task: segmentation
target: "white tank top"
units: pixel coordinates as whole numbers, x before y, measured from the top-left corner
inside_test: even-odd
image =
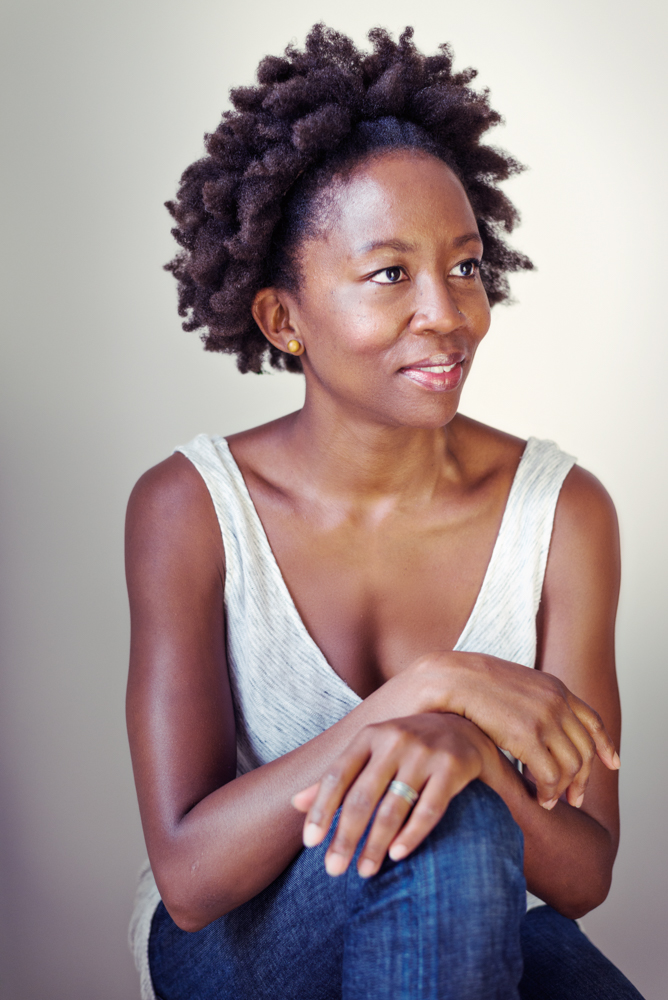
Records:
[[[326,730],[360,703],[361,699],[335,672],[306,629],[289,592],[243,478],[224,438],[201,435],[177,449],[193,463],[206,483],[217,514],[225,550],[226,574],[224,595],[228,667],[234,705],[237,736],[237,773],[242,774],[285,754]],[[560,451],[553,442],[530,438],[516,471],[495,545],[476,603],[454,649],[460,651],[481,652],[530,667],[535,667],[537,617],[556,506],[561,486],[575,459]],[[130,930],[130,941],[141,980],[142,1000],[155,1000],[148,965],[148,940],[152,917],[160,898],[148,862],[142,870]],[[542,902],[528,894],[528,907]]]

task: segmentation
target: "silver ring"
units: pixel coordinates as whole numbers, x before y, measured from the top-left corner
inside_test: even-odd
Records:
[[[398,796],[406,801],[411,807],[415,805],[419,797],[419,793],[412,788],[411,786],[400,780],[393,780],[389,786],[388,791]]]

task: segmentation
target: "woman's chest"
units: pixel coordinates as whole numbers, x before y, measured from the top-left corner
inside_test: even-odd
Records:
[[[271,515],[266,519],[269,539],[286,587],[286,599],[292,599],[304,626],[333,669],[362,698],[421,655],[435,649],[453,649],[465,627],[480,591],[499,530],[501,511],[492,507],[455,519],[424,523],[396,517],[373,528],[345,523],[327,531]]]

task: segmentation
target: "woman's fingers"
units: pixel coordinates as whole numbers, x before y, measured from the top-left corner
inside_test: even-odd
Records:
[[[355,778],[368,762],[370,751],[368,739],[357,738],[343,756],[332,764],[318,784],[318,789],[313,802],[308,811],[304,822],[303,842],[306,847],[312,847],[322,842],[328,831],[335,813]],[[310,790],[306,789],[301,795]]]
[[[569,693],[569,704],[573,714],[564,721],[564,731],[580,753],[582,760],[582,767],[569,785],[566,793],[569,804],[577,808],[582,806],[586,789],[591,773],[594,757],[598,756],[605,766],[615,770],[620,766],[619,757],[609,736],[599,716],[588,705]]]
[[[535,784],[537,801],[544,809],[552,810],[561,796],[576,781],[577,796],[584,792],[588,778],[589,768],[584,757],[580,753],[577,746],[561,731],[555,731],[543,739],[536,741],[523,760]],[[582,784],[577,784],[578,778]]]
[[[537,797],[540,804],[548,809],[553,808],[560,796],[566,793],[568,803],[577,808],[581,807],[591,772],[593,760],[597,753],[596,745],[589,729],[584,726],[576,715],[570,712],[558,725],[550,728],[549,733],[536,740],[526,756],[526,762],[536,783]]]
[[[467,738],[457,722],[447,746],[441,746],[440,752],[428,763],[427,768],[403,765],[395,777],[419,795],[412,809],[410,802],[400,795],[393,794],[390,786],[379,807],[358,863],[358,871],[363,877],[376,874],[387,852],[393,861],[399,861],[416,848],[432,831],[442,818],[452,798],[461,792],[469,783],[480,775],[483,762],[479,746]]]
[[[358,861],[358,873],[365,878],[374,875],[380,868],[392,842],[403,825],[413,806],[405,797],[393,792],[390,785],[379,804],[372,826]],[[400,774],[396,779],[402,781],[418,793],[422,786],[422,780],[412,775],[407,777]]]
[[[520,759],[524,765],[528,767],[536,786],[536,793],[539,804],[545,808],[550,809],[555,806],[561,792],[560,786],[562,779],[562,766],[559,760],[552,754],[543,740],[536,738],[531,746]]]
[[[542,710],[533,720],[518,743],[517,749],[507,747],[528,766],[535,778],[539,803],[550,810],[562,794],[566,793],[569,804],[580,808],[589,779],[594,756],[598,756],[608,768],[617,769],[620,763],[612,741],[597,713],[569,691],[561,681],[551,675],[543,675],[539,681],[543,695]]]
[[[320,781],[313,785],[294,795],[290,802],[294,808],[303,813],[308,812],[315,800],[318,791],[320,787]]]
[[[394,861],[400,861],[413,851],[432,831],[444,815],[451,800],[468,784],[470,779],[460,771],[442,771],[432,775],[422,790],[421,794],[407,822],[389,846],[388,855]]]
[[[599,715],[583,701],[569,692],[569,704],[572,711],[590,735],[595,745],[597,755],[605,766],[612,770],[619,770],[621,762],[613,742],[606,729]]]
[[[387,758],[379,763],[379,767],[367,767],[346,793],[343,805],[334,835],[325,856],[325,866],[328,873],[335,876],[341,874],[347,870],[359,843],[380,800],[386,792],[387,788],[395,773],[396,765],[392,760]],[[360,874],[367,874],[366,870]]]
[[[585,728],[576,715],[572,715],[564,724],[564,730],[568,737],[575,746],[580,755],[582,765],[568,786],[566,792],[567,802],[576,808],[580,808],[583,802],[586,789],[590,778],[593,761],[596,754],[596,746],[589,730]]]
[[[619,758],[609,737],[598,715],[584,703],[568,692],[568,708],[555,725],[551,725],[547,733],[537,742],[544,746],[534,746],[528,756],[527,762],[536,780],[538,800],[545,808],[551,809],[565,792],[568,803],[577,808],[581,808],[591,772],[594,757],[598,756],[611,769],[619,768]],[[549,759],[542,751],[543,747],[549,751]]]
[[[559,771],[559,778],[552,790],[552,794],[549,800],[541,801],[541,789],[539,789],[539,800],[547,809],[552,808],[564,793],[569,792],[569,802],[583,795],[588,781],[591,768],[591,748],[585,731],[580,729],[578,733],[568,735],[564,730],[554,731],[546,741],[546,746]],[[573,719],[573,728],[578,725]]]

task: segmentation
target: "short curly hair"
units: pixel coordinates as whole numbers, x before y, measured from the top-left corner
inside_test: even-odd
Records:
[[[481,136],[502,119],[490,106],[488,91],[476,92],[470,85],[477,71],[452,72],[453,50],[444,43],[436,56],[423,56],[412,43],[413,29],[407,26],[397,42],[381,27],[369,31],[372,52],[361,52],[347,36],[317,23],[308,34],[303,52],[290,44],[282,57],[266,56],[257,69],[258,86],[234,89],[229,94],[234,110],[225,112],[216,131],[204,137],[208,155],[189,166],[182,176],[176,200],[165,204],[177,223],[172,233],[183,250],[165,267],[178,279],[179,314],[187,318],[182,327],[189,331],[205,328],[202,337],[206,350],[236,354],[240,372],[261,372],[266,357],[274,368],[301,371],[301,361],[269,344],[252,317],[251,306],[258,289],[269,286],[299,290],[299,245],[312,230],[318,211],[318,198],[337,175],[344,175],[365,159],[392,149],[418,149],[442,159],[461,180],[475,214],[484,248],[481,276],[491,305],[509,299],[508,272],[533,268],[528,258],[506,244],[501,234],[511,232],[519,219],[517,210],[496,185],[524,168],[504,152],[481,143]]]

